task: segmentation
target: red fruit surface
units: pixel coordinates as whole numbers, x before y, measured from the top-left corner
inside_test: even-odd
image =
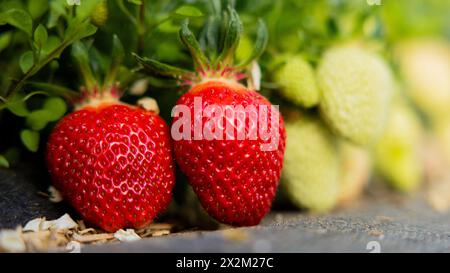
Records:
[[[257,139],[229,140],[205,140],[182,139],[174,142],[174,149],[176,160],[182,171],[188,178],[204,209],[217,220],[224,223],[239,226],[248,226],[258,224],[270,209],[279,182],[283,161],[286,135],[282,118],[279,114],[279,139],[278,146],[272,151],[261,151],[260,144],[271,142],[262,140],[259,135]],[[254,105],[257,110],[259,105],[271,106],[270,102],[257,92],[248,89],[237,83],[221,81],[210,81],[195,86],[178,100],[177,105],[187,105],[190,109],[191,117],[194,117],[194,97],[201,97],[203,110],[208,105],[226,105],[239,106]],[[236,131],[244,131],[248,133],[250,124],[247,119],[245,126],[237,128],[236,120],[223,120],[231,123]],[[191,136],[194,135],[194,127],[192,118],[191,123]],[[202,117],[202,125],[208,122],[209,118]],[[182,116],[174,118],[173,123],[177,122]],[[268,107],[269,117],[272,110]]]
[[[171,199],[171,194],[174,183],[174,172],[169,131],[166,122],[156,114],[136,107],[118,104],[103,104],[97,107],[87,106],[64,117],[55,127],[48,141],[47,154],[47,164],[54,186],[61,192],[63,196],[83,217],[87,221],[107,231],[112,232],[125,227],[138,228],[145,226],[153,220],[155,216],[167,207]]]

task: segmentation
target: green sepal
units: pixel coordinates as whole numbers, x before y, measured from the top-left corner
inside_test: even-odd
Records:
[[[230,7],[228,9],[229,19],[224,38],[222,51],[217,61],[218,65],[220,63],[226,66],[231,66],[233,62],[234,53],[239,43],[240,38],[242,31],[242,24],[236,11]]]
[[[134,53],[132,53],[136,60],[141,66],[141,70],[142,70],[151,75],[157,75],[175,78],[178,79],[190,79],[196,76],[193,72],[165,64],[150,58],[143,58]]]
[[[86,85],[87,90],[93,90],[96,85],[97,82],[94,76],[90,66],[89,63],[89,57],[88,50],[82,42],[78,41],[72,45],[72,49],[71,53],[74,60],[77,64],[78,66],[84,81],[85,87]]]
[[[113,36],[112,50],[111,57],[111,61],[108,72],[105,78],[104,83],[104,89],[108,86],[112,86],[113,85],[115,80],[116,80],[117,73],[125,57],[124,49],[122,44],[117,35]]]
[[[221,20],[220,16],[212,16],[210,17],[209,17],[207,22],[203,31],[202,40],[203,40],[205,45],[205,49],[207,52],[210,60],[212,60],[216,59],[218,54],[219,40],[220,34]]]
[[[182,24],[179,34],[180,38],[185,46],[187,47],[194,61],[194,64],[197,71],[199,70],[204,71],[208,69],[210,65],[208,60],[200,46],[200,45],[195,36],[189,28],[188,25],[188,21],[186,18]]]
[[[260,57],[264,51],[267,45],[268,41],[268,32],[267,27],[263,20],[259,18],[258,23],[257,34],[253,50],[251,54],[248,59],[238,65],[238,67],[244,67],[246,66],[254,60]]]

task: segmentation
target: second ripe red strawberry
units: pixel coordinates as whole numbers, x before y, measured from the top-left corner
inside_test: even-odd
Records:
[[[179,80],[181,84],[191,86],[190,90],[181,97],[172,113],[173,117],[172,133],[176,161],[187,178],[205,210],[217,220],[223,223],[239,226],[257,225],[269,211],[279,183],[283,163],[286,135],[282,117],[266,98],[254,90],[259,83],[257,68],[248,82],[250,87],[246,87],[238,81],[248,76],[248,70],[257,66],[253,60],[259,57],[267,44],[267,32],[264,22],[259,22],[254,50],[247,60],[237,65],[232,62],[242,29],[241,23],[236,11],[229,7],[222,17],[222,13],[214,15],[208,22],[220,22],[220,24],[207,23],[203,31],[211,36],[203,37],[203,46],[198,42],[188,26],[188,22],[183,23],[180,32],[180,38],[193,56],[195,72],[188,71],[161,63],[156,60],[135,56],[144,71],[153,75],[171,76]],[[268,131],[271,135],[268,139],[260,132]],[[235,115],[226,115],[227,108]],[[224,42],[217,47],[219,41]],[[243,113],[245,118],[239,117]],[[223,37],[214,36],[223,34]]]

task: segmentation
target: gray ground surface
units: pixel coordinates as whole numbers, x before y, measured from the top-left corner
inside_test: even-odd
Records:
[[[420,197],[410,198],[393,197],[383,193],[371,193],[362,201],[355,203],[350,207],[341,208],[327,215],[312,215],[296,212],[274,212],[267,216],[259,226],[246,228],[224,229],[213,231],[194,231],[177,233],[161,237],[148,238],[132,243],[112,243],[104,245],[91,245],[83,247],[82,252],[250,252],[369,252],[374,249],[383,252],[450,252],[450,213],[441,214],[431,209]],[[32,181],[37,178],[24,172],[18,173],[11,171],[0,170],[0,228],[13,227],[35,217],[46,216],[51,219],[58,217],[67,211],[67,207],[50,203],[36,193],[41,187]]]
[[[320,216],[306,215],[295,212],[273,213],[268,216],[260,226],[247,228],[235,228],[232,232],[220,230],[214,231],[181,233],[157,238],[151,238],[128,244],[113,244],[87,247],[82,250],[88,252],[224,252],[367,252],[378,249],[382,252],[450,252],[450,215],[437,214],[424,203],[419,200],[412,201],[399,205],[392,202],[388,202],[371,200],[362,204],[356,208],[348,208],[337,211],[329,215]]]

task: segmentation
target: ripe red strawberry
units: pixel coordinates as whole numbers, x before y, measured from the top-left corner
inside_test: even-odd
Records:
[[[54,185],[68,202],[82,215],[85,220],[107,231],[112,232],[125,227],[140,228],[151,222],[155,216],[167,207],[171,199],[171,192],[174,185],[174,172],[170,137],[168,127],[162,118],[155,112],[122,103],[114,96],[117,92],[115,86],[111,89],[104,89],[99,93],[90,91],[86,102],[79,109],[61,119],[53,130],[48,141],[47,158],[48,169]]]
[[[280,115],[279,132],[280,140],[276,149],[272,151],[261,151],[261,144],[268,143],[259,137],[255,140],[246,139],[242,140],[184,140],[174,141],[175,157],[182,171],[189,179],[190,183],[200,200],[205,210],[213,217],[221,222],[234,225],[257,225],[269,210],[277,189],[283,162],[283,158],[285,143],[285,132],[283,122]],[[262,95],[239,84],[213,80],[195,86],[178,100],[177,105],[187,105],[194,117],[194,97],[202,98],[203,107],[214,104],[225,106],[254,105],[257,110],[259,105],[266,105],[270,107],[270,103]],[[248,121],[245,127],[238,129],[234,125],[234,130],[248,134],[250,130]],[[209,119],[204,118],[202,128],[208,123]],[[231,121],[225,121],[235,125],[237,123],[236,118]],[[175,117],[173,122],[176,123],[180,117]],[[194,134],[194,126],[192,122],[192,137]]]
[[[188,178],[204,209],[218,221],[228,224],[240,226],[257,225],[269,210],[277,189],[282,167],[285,147],[285,130],[282,118],[277,109],[273,108],[268,100],[255,91],[238,83],[246,63],[238,68],[232,68],[233,55],[241,29],[239,19],[235,11],[229,9],[227,35],[224,39],[224,49],[216,60],[211,61],[199,50],[200,46],[185,23],[180,32],[182,40],[190,50],[195,62],[197,73],[188,72],[145,58],[136,57],[144,70],[169,76],[174,76],[191,84],[192,88],[178,100],[177,106],[187,106],[192,117],[189,121],[190,138],[186,139],[174,136],[178,127],[186,118],[185,113],[174,118],[172,126],[172,136],[174,140],[175,158],[182,171]],[[269,117],[277,117],[278,127],[268,124],[268,130],[275,130],[278,140],[272,150],[263,150],[261,145],[271,142],[259,135],[252,140],[249,136],[256,125],[247,118],[244,126],[240,126],[237,116],[230,118],[224,114],[219,117],[224,127],[231,124],[235,136],[234,140],[225,137],[210,139],[204,137],[200,140],[195,140],[195,123],[200,119],[201,128],[209,128],[213,131],[212,118],[204,116],[204,110],[208,107],[223,109],[230,107],[243,107],[254,106],[256,117],[265,110]],[[265,25],[260,23],[257,41],[253,58],[259,57],[266,43]],[[203,117],[198,116],[194,100],[200,100]],[[236,139],[242,133],[246,138]]]

